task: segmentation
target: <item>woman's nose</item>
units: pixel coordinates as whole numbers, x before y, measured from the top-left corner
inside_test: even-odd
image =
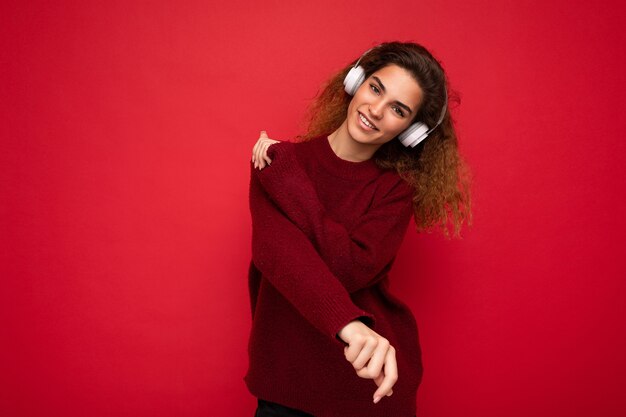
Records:
[[[382,113],[382,105],[379,101],[378,103],[374,103],[369,105],[369,112],[372,117],[378,119],[381,117]]]

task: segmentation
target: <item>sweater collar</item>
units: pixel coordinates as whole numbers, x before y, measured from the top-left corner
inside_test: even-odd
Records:
[[[382,173],[382,169],[377,166],[374,158],[364,161],[358,162],[345,160],[336,155],[331,146],[327,135],[325,134],[310,140],[321,164],[323,164],[326,170],[332,174],[339,177],[351,179],[359,179],[374,178]]]

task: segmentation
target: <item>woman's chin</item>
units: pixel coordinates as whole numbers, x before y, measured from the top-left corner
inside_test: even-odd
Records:
[[[367,132],[358,126],[348,126],[348,134],[354,141],[365,144],[372,143],[370,142],[375,141],[378,135],[376,135],[377,131],[371,131]]]

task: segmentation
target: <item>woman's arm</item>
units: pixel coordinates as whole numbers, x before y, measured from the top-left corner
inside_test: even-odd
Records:
[[[255,169],[251,163],[251,175],[249,195],[249,202],[252,219],[252,260],[263,275],[302,315],[309,322],[323,333],[334,339],[339,344],[344,345],[337,333],[353,320],[359,319],[373,328],[375,319],[373,315],[361,309],[353,303],[347,290],[328,268],[311,243],[295,225],[284,216],[272,202],[260,184],[258,176],[253,173]]]
[[[332,272],[350,293],[374,284],[385,275],[387,266],[394,258],[403,239],[413,212],[412,201],[412,189],[401,179],[378,204],[359,219],[354,227],[349,230],[329,217],[316,192],[308,176],[298,162],[291,142],[279,142],[268,147],[267,154],[272,160],[272,164],[260,170],[253,168],[253,174],[273,201],[313,244]]]
[[[253,227],[252,250],[254,264],[268,280],[309,322],[344,348],[345,359],[352,364],[360,378],[373,379],[378,387],[373,395],[376,403],[381,397],[393,395],[392,389],[398,377],[395,349],[386,338],[374,331],[375,319],[373,315],[354,305],[346,290],[338,280],[333,276],[301,230],[285,217],[272,202],[262,188],[256,176],[252,173],[250,189],[250,205]]]

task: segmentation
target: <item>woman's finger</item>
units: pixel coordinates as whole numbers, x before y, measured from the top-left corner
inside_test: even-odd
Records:
[[[381,374],[382,369],[385,362],[387,353],[390,347],[388,340],[383,338],[380,338],[377,345],[375,350],[372,355],[367,366],[367,371],[372,379]]]
[[[376,386],[380,387],[380,384],[382,384],[385,378],[385,372],[384,370],[375,378],[374,379],[375,384],[376,382]],[[391,388],[387,394],[387,397],[391,397],[392,394],[393,396],[393,391]]]
[[[257,161],[258,161],[257,166],[259,166],[262,170],[263,166],[261,166],[261,160],[263,157],[264,150],[262,149],[265,142],[268,138],[267,133],[265,130],[261,130],[263,131],[260,131],[260,136],[258,141],[257,142],[259,143],[259,147],[257,155],[258,156]]]
[[[261,167],[260,166],[260,164],[263,153],[263,145],[266,139],[263,139],[262,137],[257,140],[257,142],[254,147],[255,159],[255,168]]]
[[[262,169],[267,165],[268,161],[271,161],[267,155],[267,151],[268,147],[273,143],[266,140],[265,139],[262,143],[260,161],[259,159],[260,164],[260,168]]]
[[[382,383],[384,379],[384,369],[383,372],[380,373],[379,376],[374,379],[374,383],[375,382],[377,386],[380,386]],[[387,395],[387,396],[391,396],[393,394],[393,390],[391,389]]]
[[[365,367],[358,368],[357,375],[363,378],[376,379],[381,373],[387,352],[390,347],[388,340],[384,338],[378,338],[375,344],[375,349],[369,352],[368,357],[369,361]],[[358,359],[362,359],[361,355]]]
[[[258,154],[259,140],[257,140],[257,142],[253,145],[252,154],[252,162],[254,163],[255,169],[257,165],[256,165],[258,158]]]
[[[374,402],[378,402],[383,396],[388,395],[398,378],[398,373],[396,360],[395,355],[395,350],[392,346],[387,352],[385,360],[384,377],[382,382],[374,394]]]
[[[259,159],[261,157],[260,150],[260,146],[267,137],[267,135],[266,131],[262,130],[260,134],[259,138],[255,144],[254,144],[252,152],[252,161],[254,164],[255,168],[257,168]]]
[[[279,142],[271,140],[267,145],[265,149],[263,157],[264,157],[264,159],[267,163],[267,164],[271,165],[272,160],[268,155],[268,151],[269,147],[275,143]]]
[[[361,337],[354,337],[348,346],[344,349],[344,353],[347,361],[353,364],[362,350],[366,343],[366,339]]]
[[[365,341],[360,351],[357,356],[352,363],[353,367],[358,371],[357,374],[362,377],[367,378],[372,378],[368,372],[368,360],[371,364],[371,359],[375,352],[378,344],[377,338],[369,338],[365,340]]]
[[[265,158],[266,149],[267,147],[266,140],[262,139],[259,140],[259,145],[257,155],[257,165],[259,169],[262,169],[265,165],[264,156]]]

